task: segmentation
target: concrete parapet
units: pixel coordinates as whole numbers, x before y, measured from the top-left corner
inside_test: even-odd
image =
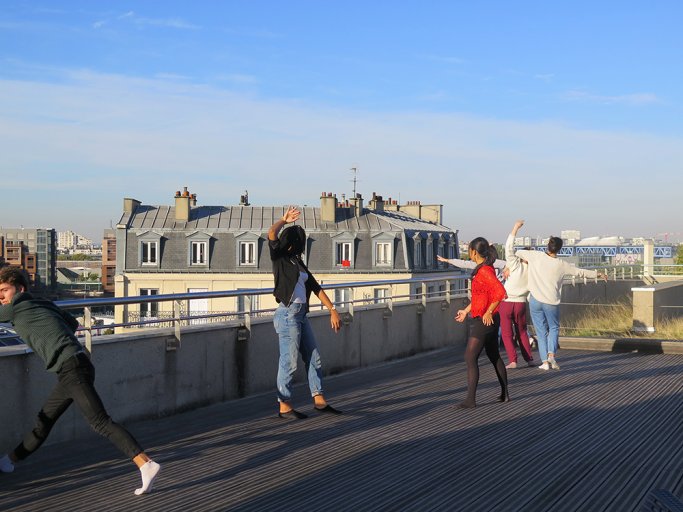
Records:
[[[194,325],[182,328],[180,347],[177,347],[173,329],[142,330],[138,333],[94,337],[92,359],[97,371],[96,386],[110,415],[119,422],[166,416],[213,403],[268,391],[273,391],[273,411],[264,411],[264,415],[275,411],[275,381],[278,363],[278,339],[270,318],[253,318],[250,333],[238,324],[212,324]],[[381,304],[354,308],[353,315],[341,311],[345,323],[338,334],[330,329],[329,314],[314,311],[309,316],[322,355],[324,372],[331,374],[367,366],[429,350],[466,342],[466,325],[454,322],[455,313],[464,306],[464,299],[453,299],[450,303],[439,298],[427,300],[426,308],[422,303],[408,302],[394,303],[392,310]],[[46,372],[40,359],[22,347],[0,348],[0,383],[4,392],[0,407],[2,426],[0,433],[0,453],[12,449],[33,423],[34,419],[56,380],[55,376]],[[57,423],[47,443],[76,439],[89,433],[89,428],[76,407],[71,407]],[[304,368],[297,370],[296,382],[305,382]],[[295,404],[310,400],[307,393],[295,397]]]
[[[669,319],[683,316],[683,280],[664,283],[660,283],[647,286],[632,288],[633,294],[633,330],[643,332],[656,332],[658,326],[661,322]]]

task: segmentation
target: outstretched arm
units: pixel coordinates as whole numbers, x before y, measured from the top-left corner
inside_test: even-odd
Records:
[[[454,259],[447,259],[437,254],[437,260],[441,262],[447,263],[456,267],[466,269],[473,269],[476,267],[476,263],[470,260]]]

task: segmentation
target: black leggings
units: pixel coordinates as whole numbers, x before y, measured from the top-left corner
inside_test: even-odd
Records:
[[[487,357],[494,366],[501,388],[501,398],[507,397],[508,393],[507,375],[504,363],[500,355],[498,345],[498,334],[500,322],[498,313],[493,315],[493,324],[489,326],[484,325],[481,317],[475,317],[471,319],[469,336],[467,346],[465,353],[465,359],[467,366],[467,378],[468,384],[467,397],[463,405],[474,407],[475,403],[475,398],[479,377],[478,359],[483,349],[485,349]]]
[[[113,421],[106,411],[99,396],[94,387],[95,369],[85,353],[80,353],[66,360],[57,373],[58,381],[39,413],[34,429],[25,436],[23,441],[15,448],[14,453],[18,460],[23,460],[38,449],[46,439],[55,423],[74,401],[94,431],[110,440],[118,449],[131,459],[144,451],[128,431]]]

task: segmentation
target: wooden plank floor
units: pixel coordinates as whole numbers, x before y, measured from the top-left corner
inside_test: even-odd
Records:
[[[140,497],[132,495],[139,479],[137,471],[104,440],[96,438],[44,447],[9,476],[0,474],[0,511],[151,511],[306,510],[391,511],[403,510],[524,511],[636,511],[649,489],[662,488],[683,499],[683,356],[561,351],[562,371],[546,372],[530,367],[509,371],[512,403],[494,403],[498,391],[494,373],[483,356],[477,410],[463,411],[454,407],[465,391],[465,367],[457,350],[449,349],[326,379],[327,391],[332,403],[346,411],[341,417],[315,416],[295,423],[276,419],[272,394],[220,404],[173,417],[130,425],[131,430],[164,467],[152,494]],[[301,410],[310,411],[303,387],[296,388]]]

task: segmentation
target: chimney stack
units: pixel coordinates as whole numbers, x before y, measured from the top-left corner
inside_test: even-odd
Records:
[[[408,214],[414,217],[421,219],[421,205],[420,201],[409,201],[404,205],[400,205],[400,211]]]
[[[370,208],[378,212],[383,212],[384,210],[384,201],[382,196],[378,196],[374,191],[370,203]]]
[[[351,199],[351,206],[352,206],[354,210],[354,215],[359,218],[362,214],[363,210],[363,199],[361,194],[357,192],[355,197]]]
[[[124,198],[124,213],[134,213],[135,209],[142,203],[140,201],[130,198]]]
[[[330,192],[327,193],[323,192],[320,199],[321,203],[321,222],[336,222],[337,197]]]
[[[188,222],[190,219],[191,197],[186,187],[185,186],[181,195],[181,191],[176,191],[175,198],[175,220],[179,222]]]

